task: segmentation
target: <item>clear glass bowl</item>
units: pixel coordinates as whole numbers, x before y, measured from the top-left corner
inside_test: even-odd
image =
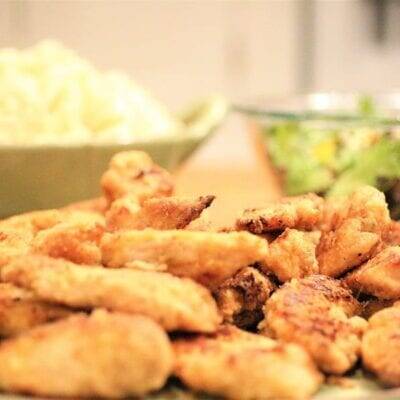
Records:
[[[290,195],[294,195],[312,191],[329,196],[343,195],[364,183],[373,185],[384,191],[387,197],[393,218],[400,219],[400,92],[366,95],[352,93],[315,93],[286,99],[271,101],[261,101],[245,106],[236,106],[236,110],[245,114],[258,124],[269,158],[279,174],[284,192]]]

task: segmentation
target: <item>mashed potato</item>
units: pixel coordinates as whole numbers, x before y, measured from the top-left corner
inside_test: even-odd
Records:
[[[33,144],[89,142],[127,142],[143,139],[159,138],[180,132],[182,128],[181,122],[173,117],[165,108],[125,75],[113,72],[107,73],[100,72],[73,52],[54,42],[46,41],[26,50],[5,49],[0,51],[0,144]]]

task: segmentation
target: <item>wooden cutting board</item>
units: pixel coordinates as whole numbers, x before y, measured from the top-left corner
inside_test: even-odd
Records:
[[[213,194],[217,197],[213,205],[208,211],[208,217],[214,227],[222,227],[231,226],[236,218],[244,208],[262,206],[267,201],[277,199],[281,194],[278,181],[267,159],[264,147],[256,128],[243,118],[233,115],[224,125],[214,137],[208,142],[176,173],[177,189],[177,194],[189,196]]]

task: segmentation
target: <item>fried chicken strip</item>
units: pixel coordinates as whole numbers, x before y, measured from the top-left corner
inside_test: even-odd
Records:
[[[105,196],[109,205],[114,201],[127,195],[132,195],[137,197],[139,201],[152,197],[168,196],[172,194],[173,190],[173,185],[172,178],[168,172],[154,163],[150,157],[146,153],[139,151],[129,151],[118,153],[112,158],[108,169],[103,175],[101,179],[101,185]]]
[[[0,283],[0,337],[4,337],[13,336],[29,329],[37,325],[43,324],[47,322],[66,317],[71,314],[71,310],[64,307],[44,302],[35,297],[31,292],[6,283]]]
[[[330,217],[329,221],[325,221],[320,242],[317,248],[317,257],[319,264],[321,273],[333,277],[337,277],[368,260],[374,254],[381,242],[383,234],[387,229],[390,222],[389,212],[384,195],[376,189],[371,187],[366,186],[357,190],[346,200],[340,203]]]
[[[208,208],[214,200],[215,196],[204,196],[194,199],[189,198],[169,197],[154,198],[148,199],[139,204],[135,196],[127,196],[113,202],[110,208],[106,215],[107,227],[108,231],[127,230],[141,230],[147,228],[152,228],[160,230],[181,229],[200,216],[204,209]]]
[[[264,310],[266,318],[261,324],[262,332],[284,341],[296,343],[302,346],[307,350],[321,370],[327,373],[342,374],[351,368],[356,362],[361,350],[361,344],[360,337],[367,322],[359,317],[348,318],[361,311],[360,305],[353,297],[350,291],[339,282],[321,275],[315,275],[302,279],[294,279],[284,285],[273,294],[267,302]]]
[[[101,245],[104,266],[115,268],[134,266],[138,262],[142,262],[165,266],[166,270],[175,275],[191,278],[214,290],[226,279],[232,276],[240,269],[265,259],[268,249],[268,243],[264,240],[246,232],[234,232],[228,233],[176,230],[160,231],[148,229],[140,231],[122,231],[112,234],[104,235]]]
[[[286,229],[280,236],[269,245],[269,251],[265,262],[262,267],[265,272],[273,272],[282,283],[293,278],[302,278],[306,276],[318,273],[319,268],[316,257],[316,241],[313,234],[309,232],[304,232],[293,229]]]
[[[400,387],[400,366],[399,362],[400,358],[400,304],[398,301],[393,307],[387,308],[373,315],[369,321],[369,327],[362,340],[362,353],[363,365],[377,376],[381,382],[389,386],[396,387]]]
[[[256,269],[252,267],[246,267],[238,272],[232,277],[223,282],[216,292],[217,303],[220,310],[225,321],[241,328],[248,328],[256,325],[263,318],[262,309],[266,301],[270,296],[275,287],[271,280]]]
[[[352,289],[354,293],[366,293],[382,299],[400,299],[400,246],[391,246],[386,248],[374,257],[351,273],[345,279],[346,284]]]
[[[218,333],[210,337],[197,337],[193,339],[176,341],[173,345],[177,359],[175,367],[175,375],[181,379],[191,389],[225,397],[231,399],[245,400],[268,399],[302,399],[309,398],[319,387],[322,381],[322,377],[305,351],[299,346],[292,344],[280,344],[268,338],[242,331],[236,328],[227,326],[222,328]]]
[[[35,328],[13,339],[9,339],[0,346],[0,388],[7,391],[40,396],[73,397],[90,397],[123,398],[131,395],[139,396],[162,387],[171,372],[173,361],[171,345],[165,332],[152,320],[143,316],[112,313],[100,310],[89,316],[81,314]]]
[[[120,269],[116,270],[93,266],[82,266],[58,259],[54,259],[43,256],[27,256],[16,259],[1,270],[1,279],[32,291],[36,296],[42,300],[82,309],[99,307],[129,313],[137,313],[147,315],[161,324],[166,330],[182,330],[198,332],[213,332],[221,320],[215,302],[207,289],[188,279],[182,279],[163,273],[147,271]]]
[[[0,269],[5,265],[15,258],[28,253],[30,249],[30,243],[33,237],[31,232],[19,229],[15,229],[2,226],[0,226]]]
[[[267,204],[264,208],[246,210],[241,218],[238,219],[236,225],[238,230],[246,230],[256,234],[263,234],[272,231],[283,230],[286,228],[293,228],[301,230],[312,230],[316,229],[322,217],[323,203],[323,198],[311,193],[310,194],[294,197],[288,197],[272,203]]]

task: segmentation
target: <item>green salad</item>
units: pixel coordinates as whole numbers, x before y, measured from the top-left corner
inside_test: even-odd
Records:
[[[400,219],[400,125],[385,123],[378,117],[372,101],[368,98],[362,98],[359,103],[359,113],[357,118],[348,118],[344,115],[333,117],[316,118],[315,116],[290,120],[277,118],[262,129],[271,161],[281,174],[284,191],[289,195],[295,195],[307,192],[315,192],[323,194],[329,197],[346,195],[357,187],[366,184],[375,186],[385,192],[390,206],[393,218]]]

